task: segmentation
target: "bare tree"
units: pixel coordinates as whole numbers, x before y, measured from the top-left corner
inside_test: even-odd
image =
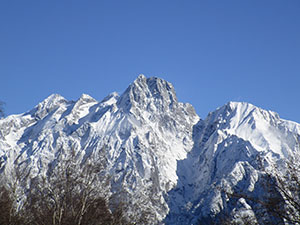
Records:
[[[18,213],[16,212],[15,207],[14,200],[13,202],[12,196],[9,190],[3,186],[0,189],[0,224],[5,225],[17,225],[21,224],[22,220]]]
[[[284,166],[273,165],[272,170],[267,170],[262,167],[261,182],[264,193],[259,197],[255,196],[250,193],[246,193],[242,191],[238,192],[236,191],[230,192],[226,191],[226,194],[231,198],[237,198],[235,199],[243,198],[247,201],[256,205],[256,210],[259,212],[256,215],[257,219],[264,221],[265,214],[271,215],[274,220],[272,220],[272,224],[300,224],[300,158],[298,153],[291,157],[283,163]],[[262,163],[263,161],[260,157],[258,160]],[[264,222],[270,222],[269,220]]]
[[[23,187],[29,174],[28,170],[23,168],[21,170],[18,164],[18,159],[16,159],[14,163],[14,167],[8,171],[5,175],[1,174],[0,181],[0,224],[9,225],[27,224],[22,222],[25,220],[23,218],[23,211],[20,206],[24,195],[24,191]]]
[[[0,101],[0,118],[5,116],[4,112],[4,108],[3,105],[4,107],[4,102]]]
[[[3,225],[63,225],[102,225],[100,224],[111,225],[115,224],[112,212],[108,209],[109,186],[109,177],[105,172],[106,161],[104,155],[99,153],[97,158],[93,158],[89,157],[83,158],[76,154],[75,148],[69,149],[60,149],[54,162],[50,163],[46,176],[40,175],[31,178],[30,170],[21,169],[16,165],[11,171],[11,179],[0,183],[4,184],[0,189],[0,224]]]
[[[158,220],[155,213],[150,207],[149,204],[154,198],[154,196],[148,196],[142,192],[145,190],[143,190],[138,193],[131,193],[127,190],[122,187],[122,188],[114,193],[110,198],[109,204],[112,209],[114,222],[113,224],[124,225],[137,224],[141,225],[156,224]]]
[[[31,223],[34,224],[71,225],[75,224],[79,225],[90,224],[110,224],[112,220],[112,215],[108,209],[107,196],[109,186],[108,177],[102,173],[104,169],[103,159],[97,160],[97,163],[87,158],[83,163],[81,158],[76,155],[74,147],[68,153],[61,149],[58,157],[55,162],[49,165],[49,170],[47,176],[43,177],[37,177],[32,179],[30,187],[27,194],[28,198],[27,205],[27,211],[31,211]]]
[[[279,196],[269,197],[266,202],[269,203],[264,205],[268,210],[278,217],[282,219],[288,223],[295,224],[300,224],[300,165],[299,161],[300,157],[296,155],[287,160],[285,166],[283,173],[278,167],[275,167],[275,172],[266,172],[268,178],[266,181],[267,185],[271,186],[270,190],[274,189],[281,195]]]

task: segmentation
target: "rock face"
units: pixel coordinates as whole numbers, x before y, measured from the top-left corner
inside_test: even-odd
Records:
[[[32,176],[47,176],[48,165],[55,161],[59,149],[74,147],[81,158],[92,157],[100,153],[105,155],[107,162],[106,170],[111,175],[111,193],[126,192],[126,201],[130,202],[128,213],[133,216],[146,211],[152,215],[151,224],[193,224],[204,218],[209,218],[225,210],[236,215],[252,207],[242,198],[235,205],[223,196],[220,188],[239,188],[259,194],[259,182],[260,170],[257,160],[258,155],[266,160],[266,167],[299,151],[300,124],[280,119],[276,113],[264,110],[247,103],[231,102],[209,114],[204,121],[199,118],[191,105],[178,102],[173,85],[156,77],[148,78],[141,75],[120,95],[113,93],[100,102],[84,94],[76,101],[68,101],[61,96],[56,94],[50,96],[29,112],[18,115],[12,115],[0,120],[0,175],[10,180],[12,168],[29,168]]]

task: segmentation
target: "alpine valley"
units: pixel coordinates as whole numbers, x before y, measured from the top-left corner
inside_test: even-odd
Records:
[[[232,198],[227,194],[238,190],[258,199],[266,195],[262,178],[266,170],[272,171],[282,164],[284,160],[298,154],[300,150],[300,124],[282,119],[274,112],[265,110],[245,102],[230,102],[212,112],[204,119],[199,118],[191,104],[178,102],[173,85],[166,81],[155,77],[147,78],[141,74],[122,94],[112,93],[99,102],[84,93],[77,101],[70,101],[57,94],[51,95],[30,111],[17,115],[11,115],[0,120],[0,172],[1,182],[11,183],[16,179],[13,170],[29,171],[28,180],[38,176],[43,177],[48,175],[49,165],[56,165],[61,149],[74,149],[83,164],[88,159],[96,162],[99,153],[106,158],[105,173],[109,175],[109,195],[126,193],[126,198],[118,197],[128,205],[126,213],[131,218],[137,217],[146,211],[151,215],[145,224],[223,224],[219,219],[224,214],[233,221],[237,221],[246,215],[261,224],[272,224],[272,216],[266,212],[262,219],[258,216],[261,210],[256,203],[242,196]]]

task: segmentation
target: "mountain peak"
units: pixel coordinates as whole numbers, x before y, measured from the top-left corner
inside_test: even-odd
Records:
[[[78,100],[78,101],[89,102],[96,102],[96,100],[94,98],[87,94],[83,93]]]
[[[225,105],[227,105],[232,108],[240,107],[245,106],[255,106],[253,105],[252,104],[247,102],[234,101],[230,101]]]
[[[139,82],[145,83],[147,79],[145,75],[144,74],[140,74],[133,83],[141,83]]]
[[[122,95],[118,101],[119,105],[128,110],[130,110],[133,106],[142,107],[142,108],[147,107],[155,107],[161,109],[170,109],[177,103],[177,99],[175,91],[172,84],[162,79],[155,77],[146,78],[145,76],[141,74],[137,78],[126,90]]]
[[[65,98],[59,94],[55,93],[53,94],[52,94],[46,98],[46,99],[41,102],[41,104],[51,104],[58,101],[63,100],[65,100]]]
[[[281,119],[277,113],[272,111],[263,109],[252,104],[244,102],[230,102],[208,115],[206,122],[210,124],[214,124],[219,129],[230,135],[234,135],[246,141],[249,141],[257,150],[267,152],[272,152],[285,157],[291,153],[286,149],[292,149],[295,144],[295,139],[292,133],[297,132],[297,127],[290,122]]]
[[[279,118],[279,116],[274,112],[267,110],[263,109],[252,104],[247,102],[243,102],[231,101],[226,104],[218,108],[214,111],[209,114],[209,117],[213,116],[214,117],[220,117],[224,118],[233,117],[238,117],[240,121],[241,120],[245,117],[249,117],[250,115],[256,117],[260,115],[261,114],[269,114],[275,117]]]
[[[266,110],[254,105],[250,103],[244,102],[234,102],[230,101],[232,102],[227,103],[225,107],[230,108],[232,112],[233,110],[237,116],[238,115],[242,120],[245,117],[249,117],[250,115],[255,118],[259,120],[266,120],[268,121],[276,119],[276,120],[280,119],[278,114],[277,113],[270,110]]]
[[[47,114],[52,111],[59,107],[62,104],[64,104],[68,102],[65,98],[58,94],[51,94],[51,95],[41,102],[30,112],[32,115],[41,119]]]

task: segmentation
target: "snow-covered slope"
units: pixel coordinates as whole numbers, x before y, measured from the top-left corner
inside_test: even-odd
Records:
[[[266,159],[266,166],[299,151],[300,124],[280,119],[276,113],[264,110],[247,103],[231,102],[209,114],[205,120],[200,120],[191,105],[178,102],[173,85],[156,77],[148,78],[141,75],[120,95],[113,93],[100,102],[85,94],[76,101],[69,101],[56,94],[50,96],[29,112],[18,115],[12,115],[0,120],[0,173],[10,179],[13,167],[31,168],[31,176],[42,175],[46,176],[48,165],[57,158],[57,153],[61,148],[68,149],[71,145],[82,158],[104,153],[108,161],[106,170],[111,174],[111,193],[125,190],[131,208],[128,212],[135,216],[144,210],[152,212],[152,224],[182,224],[197,223],[199,218],[207,218],[224,210],[237,214],[250,207],[242,198],[237,205],[227,201],[219,188],[242,188],[253,192],[259,182],[259,168],[257,164],[257,154]]]
[[[230,102],[209,114],[205,120],[201,120],[198,124],[194,126],[194,148],[188,155],[186,159],[178,162],[177,173],[179,177],[179,181],[177,187],[170,192],[170,212],[165,222],[171,224],[193,224],[200,220],[203,224],[210,223],[210,218],[222,214],[225,210],[226,215],[239,216],[246,211],[249,213],[250,206],[242,197],[238,202],[232,203],[232,199],[228,199],[224,191],[232,192],[232,190],[243,190],[243,193],[250,193],[254,196],[262,196],[261,189],[261,159],[265,168],[270,167],[275,164],[299,151],[299,130],[300,126],[296,123],[280,119],[277,113],[264,110],[248,103],[236,102]]]

